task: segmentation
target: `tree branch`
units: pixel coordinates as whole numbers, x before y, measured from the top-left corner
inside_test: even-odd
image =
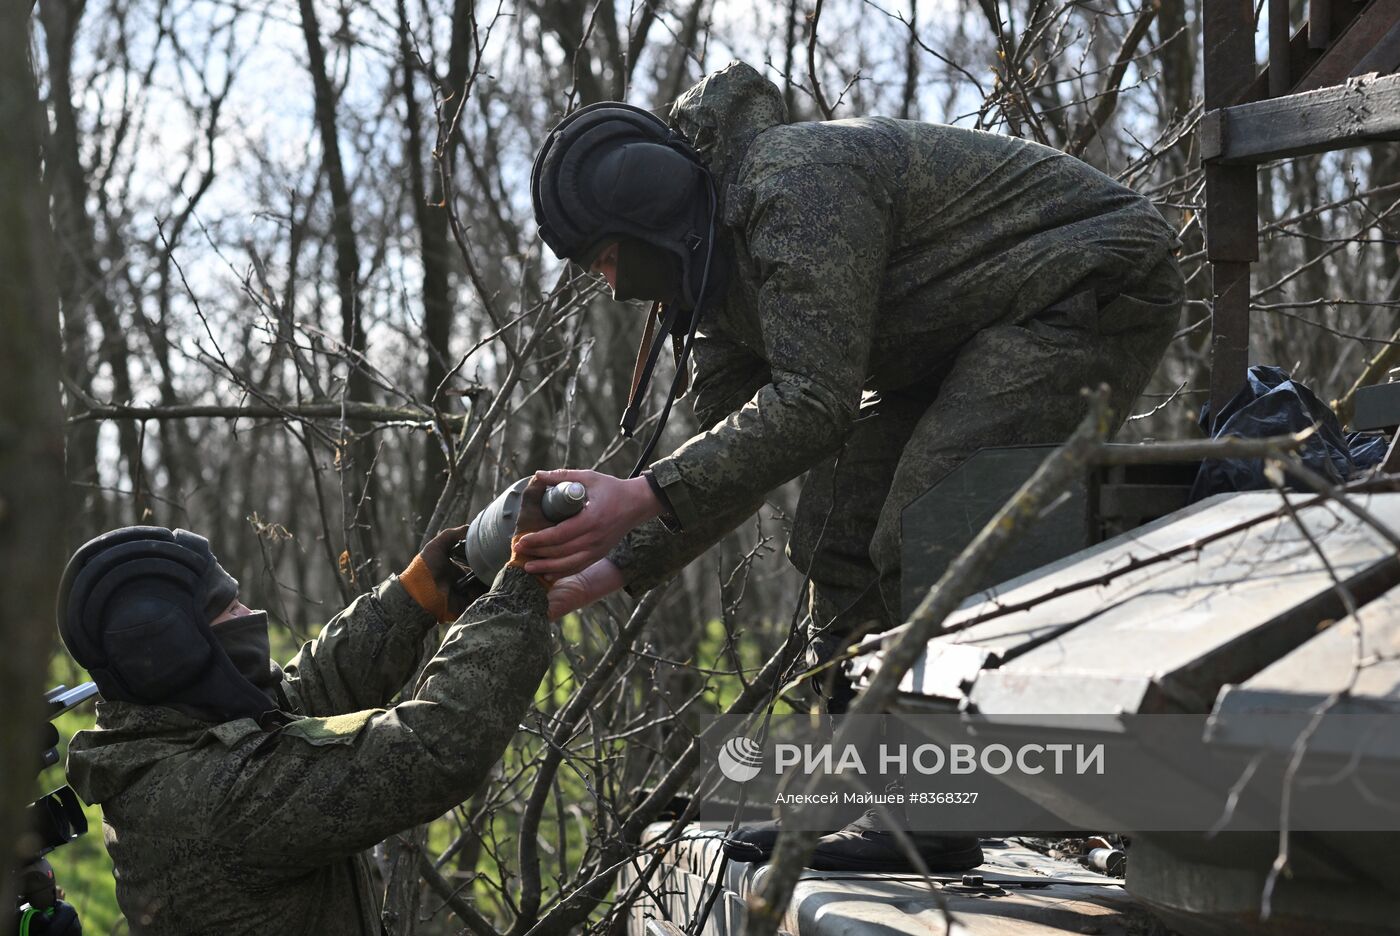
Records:
[[[809,76],[811,82],[814,100],[825,121],[834,119],[834,110],[828,103],[822,90],[815,59],[819,22],[822,10],[823,0],[816,0],[813,12],[809,18],[809,31],[807,49]]]
[[[212,404],[192,404],[165,406],[141,406],[110,404],[95,405],[68,418],[69,424],[100,420],[162,421],[187,419],[222,418],[234,419],[248,418],[348,419],[374,423],[404,423],[431,426],[436,418],[460,425],[470,417],[462,414],[436,414],[430,410],[400,407],[346,400],[342,402],[275,405],[267,404],[226,405]]]
[[[1159,3],[1155,0],[1146,0],[1142,9],[1130,28],[1121,45],[1114,63],[1105,80],[1105,84],[1087,120],[1077,128],[1066,150],[1071,155],[1080,156],[1114,112],[1119,96],[1119,91],[1128,66],[1135,56],[1137,48],[1146,35],[1158,11]]]
[[[1316,431],[1310,428],[1295,434],[1260,438],[1228,437],[1213,439],[1131,445],[1104,445],[1091,455],[1092,463],[1102,465],[1135,465],[1228,458],[1258,458],[1296,451]]]
[[[412,847],[417,851],[417,867],[425,882],[463,922],[467,930],[478,936],[498,936],[497,932],[485,918],[452,885],[437,869],[424,852],[414,842]]]
[[[1340,397],[1332,402],[1332,408],[1344,425],[1349,423],[1354,413],[1355,397],[1359,389],[1378,382],[1386,372],[1400,360],[1400,329],[1397,329],[1385,345],[1368,361],[1366,366],[1349,389]]]

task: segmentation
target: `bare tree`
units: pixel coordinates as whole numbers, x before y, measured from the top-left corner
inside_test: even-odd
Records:
[[[1201,112],[1198,5],[1181,0],[970,0],[954,5],[875,0],[800,0],[741,12],[710,2],[386,0],[359,4],[130,0],[44,0],[37,72],[49,120],[41,129],[65,354],[42,391],[66,394],[67,487],[68,547],[112,525],[144,519],[199,528],[273,617],[280,639],[294,640],[381,574],[401,567],[429,534],[467,519],[505,484],[534,469],[567,465],[626,471],[638,447],[616,433],[644,311],[605,300],[594,280],[555,260],[538,243],[527,189],[530,161],[551,125],[577,106],[617,97],[663,112],[693,81],[736,56],[762,69],[781,89],[793,120],[890,113],[1017,135],[1070,151],[1151,197],[1180,233],[1189,297],[1179,332],[1124,437],[1191,438],[1205,392],[1211,303],[1199,222],[1204,184],[1193,133]],[[640,830],[679,793],[695,790],[701,715],[773,705],[800,655],[792,618],[801,583],[779,556],[794,491],[779,490],[759,516],[641,605],[616,600],[568,622],[533,719],[486,789],[432,825],[381,849],[395,927],[405,932],[546,933],[615,931],[636,894],[613,892],[622,863],[653,872],[660,848],[640,846]],[[1400,179],[1392,147],[1289,161],[1264,169],[1269,208],[1254,300],[1256,354],[1284,365],[1346,412],[1354,384],[1378,380],[1396,363]],[[679,407],[661,445],[680,443],[697,427]],[[39,189],[9,185],[6,199]]]
[[[0,497],[0,556],[8,572],[0,595],[5,611],[0,618],[0,639],[6,648],[0,673],[0,761],[7,766],[0,776],[0,906],[11,908],[15,861],[37,847],[22,825],[24,803],[33,795],[39,756],[36,725],[44,716],[41,696],[53,634],[53,599],[62,565],[65,487],[63,479],[63,425],[57,378],[60,372],[58,299],[52,264],[52,236],[39,172],[42,119],[29,52],[30,30],[27,4],[7,4],[0,13],[0,123],[7,129],[0,144],[0,324],[7,338],[0,346]]]

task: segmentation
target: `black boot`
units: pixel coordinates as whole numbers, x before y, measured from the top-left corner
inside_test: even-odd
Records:
[[[763,864],[770,858],[781,830],[781,820],[775,819],[745,824],[736,828],[723,842],[723,851],[730,860]],[[815,693],[817,702],[828,715],[844,715],[855,696],[854,688],[846,674],[844,666],[828,668],[823,678],[809,681],[809,689]],[[806,661],[809,667],[822,666],[844,649],[852,638],[849,629],[833,631],[831,626],[817,628],[809,616],[803,625],[811,636],[806,652]],[[830,828],[838,828],[855,814],[853,808],[834,805],[829,810]],[[856,633],[862,633],[875,627],[873,623],[855,629]]]
[[[811,868],[824,871],[841,870],[880,872],[917,871],[917,866],[909,854],[911,846],[929,871],[958,872],[976,867],[984,861],[977,837],[970,835],[951,835],[913,830],[903,805],[904,789],[902,779],[887,784],[885,791],[890,800],[882,807],[869,809],[861,816],[838,831],[822,837],[818,842],[808,863]],[[887,717],[881,721],[880,739],[885,745],[898,746],[903,742],[906,731],[897,720]]]
[[[901,843],[879,810],[871,808],[861,817],[838,831],[821,837],[807,865],[813,869],[827,871],[843,870],[876,872],[916,871],[916,867],[907,854],[908,845],[912,845],[929,871],[966,871],[983,863],[983,854],[976,837],[968,835],[946,835],[909,830],[901,809],[895,807],[891,812],[892,817],[903,825],[908,844]]]
[[[782,828],[782,819],[772,819],[746,823],[738,827],[723,840],[722,847],[725,854],[730,860],[753,863],[765,863],[770,859]],[[820,816],[810,813],[803,818],[809,823],[822,823],[816,828],[836,830],[850,823],[858,814],[859,806],[837,803],[822,805]],[[835,832],[822,832],[824,836]]]
[[[767,861],[774,850],[781,827],[779,820],[767,820],[738,826],[722,843],[723,852],[730,860],[738,862],[763,863]]]

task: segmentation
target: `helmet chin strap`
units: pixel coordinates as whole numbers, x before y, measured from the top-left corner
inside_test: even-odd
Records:
[[[624,437],[632,439],[639,418],[643,392],[650,382],[662,348],[674,328],[678,314],[677,305],[656,301],[652,305],[647,316],[644,332],[639,348],[627,405],[620,422],[620,429]],[[675,350],[677,359],[682,349],[678,347]],[[657,336],[658,322],[661,334]]]
[[[706,173],[708,204],[708,236],[700,286],[684,340],[676,354],[676,372],[657,422],[637,462],[628,477],[635,478],[647,467],[667,421],[676,397],[688,377],[688,361],[705,301],[716,241],[717,194],[713,179]],[[663,309],[658,302],[649,314],[647,331],[643,339],[643,346],[652,338],[644,360],[639,357],[631,394],[620,424],[622,435],[632,438],[640,412],[640,407],[662,348],[672,336],[679,310],[675,302]],[[658,313],[662,313],[659,328],[653,339],[651,335]]]

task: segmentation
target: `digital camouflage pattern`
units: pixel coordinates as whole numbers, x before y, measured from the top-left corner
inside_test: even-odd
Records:
[[[1177,323],[1184,286],[1174,260],[1175,232],[1149,202],[1078,159],[1033,142],[949,126],[883,118],[788,124],[779,90],[747,65],[736,62],[693,87],[677,102],[672,118],[707,159],[720,187],[722,246],[734,272],[724,302],[703,312],[694,352],[693,404],[703,432],[651,466],[684,530],[670,535],[656,522],[638,528],[610,555],[635,593],[660,583],[755,511],[768,491],[810,469],[788,553],[813,579],[814,617],[824,626],[841,610],[847,626],[893,617],[898,608],[899,513],[909,500],[980,446],[1063,441],[1082,415],[1081,386],[1108,382],[1120,417],[1151,375]]]
[[[269,732],[249,718],[213,725],[164,707],[112,702],[98,704],[97,729],[74,735],[66,767],[71,785],[85,801],[102,804],[107,848],[114,862],[118,902],[135,935],[178,936],[257,934],[381,934],[380,900],[364,850],[399,831],[436,818],[471,796],[496,763],[529,705],[550,658],[546,593],[533,577],[509,567],[451,629],[405,701],[385,709],[419,664],[424,639],[436,623],[393,577],[340,612],[285,668],[283,709],[304,717]]]

